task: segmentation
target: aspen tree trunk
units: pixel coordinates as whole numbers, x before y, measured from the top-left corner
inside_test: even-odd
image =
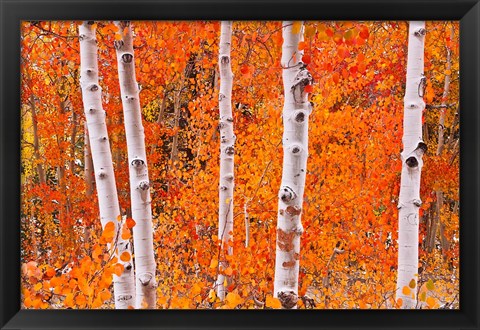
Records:
[[[39,178],[39,183],[44,184],[46,183],[46,179],[45,172],[40,162],[41,157],[40,156],[40,148],[39,143],[38,128],[36,112],[35,100],[35,96],[32,94],[30,98],[30,104],[32,116],[32,123],[34,139],[34,153],[37,163],[36,167]]]
[[[98,70],[96,36],[92,21],[82,23],[79,27],[80,53],[81,59],[81,73],[80,82],[86,121],[88,126],[89,138],[95,172],[96,187],[97,191],[102,229],[109,222],[113,222],[115,226],[115,233],[119,232],[120,209],[118,201],[116,185],[108,135],[105,119],[106,114],[102,107],[101,94],[101,88],[98,81]],[[118,262],[123,264],[124,270],[121,276],[113,275],[115,305],[116,309],[125,309],[133,305],[135,294],[134,267],[128,262],[124,263],[118,257]],[[116,250],[117,257],[125,251],[131,253],[130,242],[118,237],[111,247]]]
[[[233,129],[233,118],[231,102],[233,79],[233,74],[231,68],[231,60],[230,56],[231,50],[232,21],[222,21],[219,49],[219,64],[220,80],[219,101],[220,123],[219,121],[220,137],[220,171],[219,194],[219,219],[218,236],[222,243],[222,253],[220,256],[219,268],[224,270],[228,267],[228,263],[224,260],[225,256],[224,254],[233,255],[233,247],[228,245],[233,239],[233,217],[234,205],[233,201],[234,181],[234,149],[235,137]],[[225,276],[219,272],[217,280],[217,296],[223,301],[225,297],[225,286],[224,288]]]
[[[72,132],[70,138],[70,147],[71,153],[70,158],[71,156],[70,166],[70,170],[73,176],[75,173],[75,165],[76,167],[75,161],[76,159],[75,154],[76,146],[77,124],[78,118],[77,120],[77,115],[74,109],[72,109],[72,123],[73,127],[72,128]]]
[[[442,154],[444,147],[444,133],[445,115],[447,108],[447,102],[449,94],[451,75],[451,50],[447,45],[446,49],[447,53],[446,60],[446,71],[444,85],[444,89],[442,97],[442,101],[440,111],[438,134],[438,143],[436,155],[439,156]],[[442,253],[445,253],[448,248],[448,242],[445,236],[444,231],[444,225],[441,219],[441,212],[443,205],[443,191],[440,189],[436,189],[436,197],[437,201],[436,206],[436,215],[437,213],[435,228],[439,227],[440,231],[440,236],[442,249]],[[434,248],[436,233],[436,229],[433,233],[433,238],[432,243],[429,247],[431,252]],[[452,24],[450,31],[450,40],[453,40],[454,36],[454,29]]]
[[[449,94],[451,75],[451,50],[447,45],[446,49],[447,53],[446,62],[446,69],[444,85],[444,89],[442,97],[441,107],[440,109],[439,126],[438,137],[437,156],[442,154],[444,147],[444,133],[445,115],[447,108],[447,102]],[[450,32],[451,41],[454,37],[454,30],[452,25]]]
[[[424,68],[424,57],[425,21],[411,21],[409,25],[408,42],[408,52],[406,86],[404,103],[403,140],[403,150],[401,154],[402,166],[400,190],[398,207],[399,211],[398,268],[396,298],[401,298],[401,309],[411,309],[416,307],[416,298],[418,274],[418,248],[419,208],[421,204],[420,193],[420,180],[423,163],[422,157],[427,148],[422,138],[422,113],[425,107],[425,103],[422,97],[425,85]]]
[[[283,165],[282,180],[279,195],[274,288],[274,296],[280,300],[284,309],[296,309],[298,297],[298,282],[300,247],[300,237],[303,231],[303,227],[301,223],[301,218],[308,152],[308,119],[311,112],[311,106],[308,100],[308,95],[305,91],[305,87],[313,83],[312,77],[301,60],[303,53],[298,50],[298,44],[303,38],[303,24],[299,22],[283,22],[283,40],[281,64],[283,69],[284,98],[283,121],[284,128],[283,137]]]
[[[84,177],[86,185],[86,196],[89,197],[93,195],[94,188],[93,175],[93,163],[91,155],[91,151],[88,130],[88,126],[85,122],[84,129]]]
[[[125,125],[129,170],[132,217],[136,223],[133,230],[136,276],[136,308],[156,309],[156,265],[153,246],[153,230],[149,179],[142,120],[139,95],[140,89],[136,80],[133,41],[130,21],[114,22],[118,28],[121,39],[115,42],[117,56],[118,70]]]

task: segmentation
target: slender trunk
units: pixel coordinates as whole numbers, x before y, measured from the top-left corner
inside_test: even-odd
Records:
[[[120,40],[115,42],[115,46],[117,55],[118,71],[126,135],[128,157],[132,216],[136,224],[133,228],[136,276],[136,308],[156,309],[156,265],[153,246],[153,231],[149,177],[145,146],[145,140],[141,114],[139,94],[140,90],[135,75],[135,63],[131,25],[129,21],[114,22],[119,29]]]
[[[115,233],[118,233],[121,218],[109,141],[105,118],[106,113],[103,109],[101,99],[101,88],[98,81],[98,70],[96,36],[92,21],[82,23],[79,27],[80,53],[81,59],[81,76],[80,81],[86,121],[88,126],[89,138],[95,172],[96,186],[99,204],[100,219],[103,229],[109,221],[115,224]],[[115,305],[116,309],[125,309],[132,305],[135,298],[135,283],[133,266],[128,262],[123,262],[118,258],[120,263],[125,267],[121,276],[113,275]],[[117,257],[125,252],[131,253],[130,242],[120,237],[110,246],[115,249]]]
[[[418,277],[419,209],[421,204],[420,195],[420,180],[423,163],[422,157],[427,148],[422,139],[422,113],[425,107],[425,103],[422,97],[425,84],[424,69],[424,41],[426,32],[424,21],[410,21],[409,26],[406,89],[404,101],[403,144],[403,150],[401,154],[402,164],[400,191],[398,208],[399,212],[398,266],[396,298],[402,309],[416,308],[416,289]]]
[[[445,115],[447,108],[447,102],[449,94],[450,83],[451,77],[451,52],[450,47],[446,46],[447,55],[446,62],[446,69],[444,85],[444,89],[442,97],[442,101],[440,111],[439,124],[438,137],[437,156],[442,154],[444,147],[444,133]],[[452,25],[450,33],[450,38],[453,39],[454,37],[454,31]]]
[[[178,142],[179,128],[179,124],[181,105],[181,94],[183,87],[183,81],[180,88],[180,90],[175,94],[174,95],[174,127],[177,131],[175,133],[173,137],[172,143],[171,154],[170,158],[173,166],[175,161],[177,161],[178,157]]]
[[[41,164],[41,158],[39,148],[40,150],[39,143],[38,126],[37,119],[35,102],[35,98],[33,94],[30,97],[30,104],[32,116],[32,121],[34,140],[34,154],[37,164],[36,166],[40,184],[44,184],[46,183],[46,179],[45,172]]]
[[[157,119],[157,123],[160,124],[163,122],[164,113],[166,105],[167,97],[168,94],[166,90],[165,89],[163,96],[163,97],[159,111],[159,114]]]
[[[85,121],[84,128],[84,177],[86,185],[86,196],[89,197],[93,195],[94,188],[93,173],[94,169],[93,168],[93,163],[91,155],[91,151],[88,130],[88,126]]]
[[[224,254],[233,255],[233,248],[229,244],[233,239],[233,217],[234,205],[233,201],[234,181],[234,147],[235,137],[233,127],[233,118],[231,102],[233,79],[233,74],[231,68],[231,60],[230,56],[231,50],[232,21],[222,21],[219,49],[219,62],[220,80],[219,101],[220,123],[219,121],[220,135],[220,167],[219,190],[219,219],[218,236],[222,243],[222,253],[219,257],[221,259],[219,263],[220,271],[217,280],[217,295],[222,301],[225,297],[225,286],[224,288],[225,276],[220,272],[228,267],[228,263],[225,259]]]
[[[245,202],[244,207],[244,212],[245,230],[245,247],[249,247],[250,235],[250,220],[248,212],[248,202]]]
[[[179,124],[181,112],[181,98],[182,94],[185,84],[185,82],[189,77],[191,73],[194,68],[195,62],[189,60],[184,70],[184,77],[181,78],[180,88],[176,94],[174,92],[174,129],[176,129],[175,135],[173,137],[171,153],[171,160],[172,166],[177,159],[178,161],[178,143],[179,131],[180,129]]]
[[[446,50],[447,54],[446,59],[446,69],[444,85],[444,89],[442,97],[442,101],[440,111],[438,134],[438,143],[436,155],[439,156],[442,154],[444,147],[444,132],[445,116],[447,108],[447,102],[449,94],[450,83],[451,77],[451,52],[450,48],[446,45]],[[444,225],[441,219],[441,212],[443,205],[443,191],[440,189],[435,190],[437,202],[436,205],[436,222],[435,227],[440,227],[440,235],[441,241],[442,253],[445,253],[448,248],[447,240],[444,234]],[[432,251],[435,241],[436,233],[436,229],[433,233],[433,239],[430,248],[430,252]],[[452,41],[454,37],[454,29],[452,24],[450,31],[450,37]]]
[[[297,307],[298,293],[298,284],[300,249],[300,237],[303,231],[303,227],[301,223],[301,215],[305,183],[308,152],[308,119],[311,112],[311,107],[305,87],[312,84],[313,80],[305,65],[300,61],[304,52],[298,50],[298,44],[303,38],[303,24],[299,22],[283,22],[283,40],[281,64],[283,69],[284,98],[283,119],[284,130],[283,135],[283,169],[281,186],[279,192],[278,214],[274,289],[274,296],[280,300],[283,308],[290,309]]]
[[[70,138],[71,156],[70,154],[71,159],[70,164],[70,170],[73,175],[75,172],[75,155],[76,145],[77,125],[78,125],[77,120],[77,115],[74,109],[72,109],[72,123],[73,127],[72,128],[72,132]]]

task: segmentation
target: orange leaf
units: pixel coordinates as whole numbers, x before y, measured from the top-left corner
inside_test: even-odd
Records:
[[[55,276],[56,272],[55,273],[55,269],[50,267],[50,268],[47,269],[46,274],[48,277],[52,277]]]
[[[100,294],[100,298],[104,301],[106,301],[110,299],[111,297],[111,293],[109,291],[105,290],[103,290]]]
[[[128,252],[127,251],[123,252],[120,256],[120,260],[124,261],[125,262],[129,261],[131,258],[131,254]]]
[[[340,77],[338,72],[334,72],[336,73],[333,73],[332,78],[335,83],[338,83],[339,81],[339,77]]]
[[[306,63],[304,64],[309,64],[311,61],[311,57],[308,55],[304,55],[302,58],[302,62]]]
[[[132,228],[136,225],[136,222],[131,218],[127,218],[126,221],[127,228],[131,229]]]
[[[367,27],[363,27],[360,32],[359,35],[362,39],[368,39],[369,35],[369,32]]]
[[[246,75],[247,73],[248,75],[249,70],[249,66],[246,64],[244,64],[241,68],[240,70],[242,74]]]
[[[299,42],[298,46],[298,50],[304,50],[307,46],[306,42],[302,41],[300,42]]]
[[[114,267],[114,274],[118,275],[116,276],[121,276],[124,270],[124,266],[121,264],[117,263]]]
[[[428,297],[426,300],[427,305],[431,308],[433,308],[435,306],[436,302],[436,300],[432,297]]]
[[[281,303],[278,299],[273,297],[274,296],[268,295],[267,294],[265,305],[266,303],[266,307],[277,309],[281,308]]]
[[[313,91],[313,86],[311,85],[307,85],[306,87],[305,85],[304,91],[308,93],[314,92]]]

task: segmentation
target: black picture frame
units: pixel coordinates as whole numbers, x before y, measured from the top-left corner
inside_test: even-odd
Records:
[[[390,1],[370,0],[298,0],[176,0],[117,0],[85,1],[45,0],[0,0],[1,47],[0,173],[0,325],[1,329],[206,329],[214,328],[241,329],[305,328],[318,329],[479,329],[479,212],[480,125],[479,116],[480,86],[479,82],[480,60],[480,5],[478,0],[394,0]],[[250,311],[224,310],[220,311],[150,310],[119,311],[115,310],[51,310],[45,311],[20,309],[20,133],[20,21],[25,20],[110,20],[115,19],[140,20],[194,20],[198,19],[265,20],[297,19],[314,20],[460,20],[461,84],[461,162],[460,261],[460,310],[342,310]]]

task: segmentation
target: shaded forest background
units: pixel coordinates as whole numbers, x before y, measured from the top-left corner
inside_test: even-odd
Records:
[[[224,271],[233,278],[226,301],[217,300],[212,285],[217,277],[219,252],[217,226],[219,157],[218,104],[218,62],[219,22],[133,22],[136,73],[139,84],[150,176],[157,275],[157,308],[275,308],[279,302],[272,298],[274,270],[277,207],[282,168],[282,124],[283,90],[280,64],[282,39],[281,22],[234,22],[232,39],[233,115],[236,138],[234,230],[234,256],[228,256],[230,267]],[[303,59],[315,80],[310,98],[313,108],[309,125],[309,155],[302,219],[304,230],[301,241],[299,308],[394,308],[397,255],[398,203],[401,166],[400,159],[407,50],[407,22],[306,22]],[[82,98],[79,83],[80,60],[77,22],[23,22],[22,27],[21,63],[22,169],[21,251],[23,308],[112,308],[111,277],[117,271],[102,236],[96,194],[86,144]],[[459,24],[455,22],[427,22],[425,45],[426,107],[423,126],[424,140],[429,149],[423,159],[420,214],[419,303],[422,308],[459,308]],[[98,22],[99,73],[122,214],[130,218],[128,166],[114,43],[117,31],[112,22]],[[445,112],[443,153],[436,155],[440,112]],[[452,78],[448,95],[444,95],[445,76]],[[443,190],[443,201],[437,200],[435,191]],[[245,244],[247,226],[250,240]],[[451,68],[446,61],[450,52]]]

